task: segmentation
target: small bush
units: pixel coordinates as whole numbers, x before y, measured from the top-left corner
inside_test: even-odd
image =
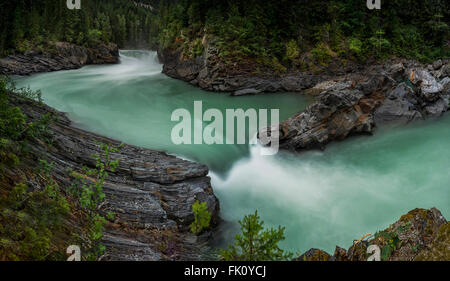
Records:
[[[98,45],[101,40],[102,36],[102,32],[99,30],[95,29],[91,29],[90,31],[89,29],[87,36],[87,40],[88,46],[94,47],[94,46]]]
[[[44,139],[50,141],[48,134],[48,127],[52,119],[50,114],[43,115],[39,120],[27,123],[27,119],[19,107],[11,105],[9,99],[13,95],[30,100],[41,101],[40,91],[36,92],[28,88],[16,89],[14,85],[8,77],[0,77],[0,171],[6,166],[12,167],[20,162],[20,156],[27,146],[30,140],[37,138]]]
[[[288,44],[286,46],[286,56],[288,60],[292,63],[296,61],[297,60],[300,53],[299,50],[297,42],[294,40],[290,40]]]
[[[362,54],[363,50],[363,43],[357,38],[350,38],[349,41],[349,50],[358,58],[360,58]]]
[[[332,57],[332,55],[331,51],[327,45],[325,43],[321,42],[311,51],[315,60],[319,63],[323,65],[327,65],[330,61]]]
[[[194,221],[190,226],[192,233],[196,234],[197,235],[201,233],[201,231],[209,227],[210,225],[211,218],[211,214],[208,210],[208,208],[206,202],[202,202],[196,201],[193,205],[192,207],[194,215]]]

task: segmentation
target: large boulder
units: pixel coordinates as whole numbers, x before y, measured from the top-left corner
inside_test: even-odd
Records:
[[[381,106],[374,112],[374,116],[375,122],[385,122],[394,121],[407,122],[418,119],[422,119],[422,114],[417,110],[416,106],[418,103],[417,99],[414,96],[414,91],[408,86],[404,83],[400,83],[394,90],[387,94],[387,98]]]
[[[439,97],[439,93],[443,90],[443,86],[439,83],[437,81],[434,76],[433,76],[427,71],[423,69],[412,69],[409,74],[410,80],[414,85],[418,86],[420,90],[419,93],[426,101],[436,101]]]
[[[446,97],[441,97],[436,101],[426,106],[424,109],[425,114],[430,117],[439,117],[443,115],[449,108],[449,101],[448,96]]]
[[[373,111],[381,104],[385,97],[374,90],[382,84],[388,83],[384,76],[376,76],[369,80],[362,83],[357,87],[352,88],[353,83],[348,83],[348,88],[342,90],[342,83],[335,84],[340,86],[335,88],[331,87],[319,95],[317,101],[305,110],[288,119],[280,125],[280,147],[293,150],[298,150],[316,148],[323,148],[328,143],[334,140],[341,140],[351,135],[357,134],[372,133],[374,126]]]

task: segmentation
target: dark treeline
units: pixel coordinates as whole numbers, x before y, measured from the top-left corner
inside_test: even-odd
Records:
[[[152,22],[155,17],[156,9],[151,9],[156,1],[102,0],[81,0],[82,9],[78,10],[68,10],[65,0],[0,0],[0,15],[1,19],[0,52],[4,54],[14,50],[25,51],[31,48],[42,47],[47,41],[64,41],[82,45],[95,44],[99,41],[116,43],[121,47],[138,47],[147,48],[155,46],[156,42],[151,39],[156,37]],[[139,3],[149,4],[152,6],[140,6]]]
[[[334,57],[364,60],[370,57],[379,58],[394,56],[429,60],[449,55],[449,36],[450,0],[398,0],[382,1],[382,10],[368,10],[365,0],[180,0],[81,0],[82,10],[69,10],[66,6],[66,0],[0,0],[0,15],[2,19],[0,42],[0,55],[16,50],[23,51],[41,46],[50,41],[66,41],[82,45],[94,45],[100,41],[117,43],[120,47],[151,48],[182,48],[187,56],[196,56],[203,52],[204,35],[213,37],[221,58],[225,61],[248,59],[264,64],[282,68],[287,66],[304,67],[306,56],[312,57],[315,62],[325,64]]]
[[[365,60],[368,57],[384,57],[388,56],[411,57],[425,60],[449,55],[449,32],[450,0],[396,0],[382,1],[381,10],[369,10],[366,5],[367,0],[268,0],[264,1],[258,0],[180,0],[178,1],[166,1],[160,12],[161,31],[159,41],[163,47],[176,48],[182,46],[187,50],[187,54],[195,55],[202,52],[199,38],[206,33],[215,35],[221,54],[224,58],[256,58],[267,61],[271,64],[278,61],[285,65],[295,64],[299,57],[310,51],[318,62],[325,62],[332,56],[349,56]]]

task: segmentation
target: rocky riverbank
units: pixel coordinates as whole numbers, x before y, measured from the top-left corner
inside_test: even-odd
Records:
[[[298,261],[366,261],[370,256],[379,254],[380,260],[389,261],[446,261],[450,260],[450,223],[443,216],[439,210],[432,208],[428,210],[424,209],[416,209],[411,211],[404,215],[397,221],[384,230],[376,233],[374,235],[370,234],[362,239],[354,241],[352,246],[347,250],[337,246],[333,255],[318,249],[310,249],[295,260]],[[369,247],[376,249],[368,251]]]
[[[216,47],[211,43],[205,43],[205,49],[202,55],[192,59],[186,59],[183,55],[182,50],[159,50],[158,55],[160,62],[164,64],[163,69],[163,73],[173,78],[185,81],[200,88],[208,91],[229,92],[237,96],[241,95],[256,94],[264,92],[277,92],[281,91],[296,92],[304,90],[312,87],[324,79],[331,77],[327,75],[317,75],[310,73],[302,73],[292,72],[281,75],[268,70],[255,71],[255,66],[233,65],[228,65],[219,59]]]
[[[75,69],[79,68],[85,65],[94,64],[113,64],[119,62],[119,50],[116,44],[106,44],[100,43],[94,48],[85,47],[63,42],[48,43],[48,46],[44,49],[28,51],[23,53],[12,54],[0,59],[0,75],[28,75],[36,73]]]
[[[280,125],[280,147],[297,151],[307,149],[324,148],[327,143],[336,140],[341,140],[352,135],[373,133],[377,125],[389,122],[407,123],[416,120],[439,117],[449,109],[450,91],[450,60],[436,62],[433,66],[425,67],[417,63],[409,61],[401,61],[394,64],[376,65],[364,73],[349,75],[320,83],[308,91],[316,95],[316,101],[305,110],[288,119]]]
[[[164,65],[163,72],[171,77],[182,80],[206,90],[212,91],[229,92],[233,95],[243,95],[282,91],[291,92],[304,92],[315,96],[316,101],[305,110],[296,114],[280,125],[280,147],[288,150],[323,149],[328,142],[344,139],[349,136],[359,134],[372,134],[378,124],[390,122],[400,122],[405,123],[415,120],[438,117],[449,109],[450,91],[450,59],[439,60],[429,65],[424,65],[412,60],[391,60],[384,63],[361,65],[350,63],[346,65],[336,65],[332,63],[319,74],[294,72],[276,73],[271,70],[254,71],[254,67],[231,66],[224,63],[219,59],[218,52],[213,43],[204,41],[204,53],[194,59],[185,58],[181,50],[160,50],[158,53],[160,60]]]
[[[124,144],[74,127],[65,115],[41,104],[18,98],[11,102],[20,107],[30,120],[34,120],[49,112],[57,119],[50,124],[51,145],[38,141],[31,145],[30,152],[37,159],[44,159],[53,165],[52,176],[60,186],[67,190],[73,182],[69,170],[81,173],[83,165],[95,169],[95,161],[93,155],[102,153],[100,143],[116,146],[122,145],[120,152],[112,153],[111,158],[120,162],[115,172],[110,172],[102,191],[107,195],[100,209],[103,213],[110,212],[116,214],[114,221],[109,222],[105,231],[102,242],[107,248],[102,260],[198,260],[202,258],[202,252],[206,249],[205,236],[201,239],[189,233],[189,225],[195,218],[191,207],[195,201],[206,202],[212,217],[212,225],[216,225],[218,221],[219,203],[213,192],[208,175],[208,168],[203,165],[179,159],[163,152],[146,149]],[[27,183],[39,189],[39,181]]]

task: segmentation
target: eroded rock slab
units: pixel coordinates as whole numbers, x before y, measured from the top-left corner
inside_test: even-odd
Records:
[[[180,159],[162,152],[128,145],[73,127],[65,115],[46,106],[33,102],[16,99],[11,102],[21,107],[22,111],[32,119],[49,112],[58,118],[51,124],[50,129],[53,141],[51,147],[41,143],[34,144],[31,148],[35,154],[53,164],[52,174],[61,187],[69,187],[73,181],[70,175],[70,170],[81,173],[83,165],[94,169],[95,161],[92,155],[102,155],[100,142],[116,147],[121,146],[120,152],[111,153],[111,159],[120,161],[116,172],[109,171],[109,175],[103,188],[106,198],[101,208],[102,212],[113,212],[116,216],[114,223],[109,224],[105,233],[103,242],[107,249],[104,260],[148,260],[177,259],[188,260],[201,258],[200,253],[204,244],[196,241],[190,242],[189,226],[195,218],[191,206],[196,200],[207,203],[208,208],[212,215],[212,226],[218,223],[219,203],[213,192],[208,174],[208,168],[204,165]]]
[[[5,75],[28,75],[36,73],[64,70],[76,69],[89,64],[113,64],[119,62],[119,51],[117,45],[113,44],[106,45],[100,44],[94,48],[89,48],[63,42],[57,42],[55,43],[50,43],[46,49],[42,50],[29,51],[21,54],[16,54],[10,55],[4,58],[0,58],[0,74]]]

